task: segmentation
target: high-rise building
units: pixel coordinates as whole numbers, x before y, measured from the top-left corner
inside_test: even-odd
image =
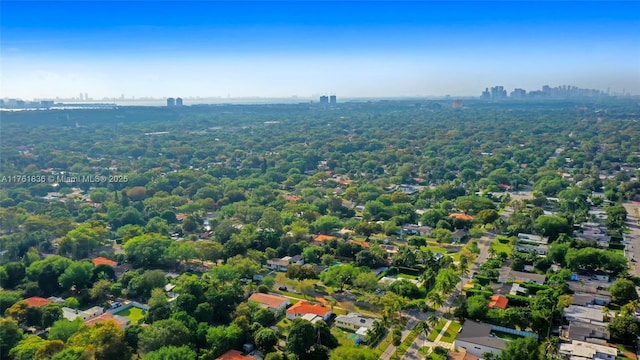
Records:
[[[328,104],[329,100],[328,96],[322,95],[324,96],[320,96],[320,104]]]
[[[491,98],[494,99],[505,98],[507,95],[507,93],[503,86],[495,86],[491,88]]]
[[[172,107],[176,105],[176,102],[174,98],[170,97],[171,98],[167,98],[167,105],[168,107]]]
[[[486,99],[490,99],[491,97],[491,93],[490,93],[488,88],[485,88],[485,91],[482,92],[481,98]]]
[[[183,99],[179,97],[177,99],[176,97],[175,104],[177,106],[182,106],[183,104]]]
[[[337,101],[336,95],[331,95],[329,98],[329,103],[335,105]]]
[[[511,97],[514,98],[525,98],[527,93],[525,89],[517,88],[515,88],[510,94]]]

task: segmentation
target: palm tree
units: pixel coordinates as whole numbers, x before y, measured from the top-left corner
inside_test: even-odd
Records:
[[[436,311],[440,309],[440,307],[444,304],[445,300],[440,293],[439,293],[435,291],[431,291],[427,296],[428,301],[430,302],[432,306]]]
[[[430,327],[429,323],[427,321],[423,321],[420,323],[421,329],[424,333],[425,337],[425,341],[423,343],[423,347],[427,346],[426,345],[426,341],[428,340],[428,336],[431,330]]]

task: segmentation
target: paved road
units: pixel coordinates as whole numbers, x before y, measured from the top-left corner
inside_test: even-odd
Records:
[[[416,325],[419,321],[427,319],[430,313],[423,313],[416,309],[410,309],[412,310],[403,311],[402,316],[406,317],[408,321],[402,332],[401,340],[404,341],[411,331]],[[379,359],[388,360],[392,357],[396,350],[396,347],[390,344],[385,351],[381,355]]]
[[[478,271],[480,265],[487,261],[489,254],[489,247],[496,235],[489,233],[485,233],[485,235],[479,239],[478,244],[480,251],[480,253],[470,267],[469,276],[462,276],[462,287],[468,283],[471,279],[473,272]],[[434,346],[436,344],[426,341],[426,336],[421,333],[411,345],[402,358],[404,360],[413,360],[424,359],[426,357],[418,352],[423,346]],[[440,317],[452,307],[459,293],[459,289],[456,289],[446,300],[442,307],[436,311],[436,315]],[[383,359],[388,360],[395,350],[395,346],[388,357],[380,357]],[[447,344],[437,342],[437,345],[443,345],[447,348]],[[425,314],[425,320],[429,314]]]
[[[623,205],[627,211],[627,221],[626,223],[631,233],[623,235],[626,242],[625,253],[629,259],[635,258],[638,261],[640,261],[640,219],[637,212],[640,212],[640,204],[636,202],[625,202]],[[640,263],[636,262],[630,262],[630,269],[636,276],[640,276]]]

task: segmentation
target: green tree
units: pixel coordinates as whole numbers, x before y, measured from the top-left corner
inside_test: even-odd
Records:
[[[488,310],[487,306],[489,302],[483,295],[479,295],[477,296],[472,296],[467,299],[467,311],[469,318],[476,319],[485,319]]]
[[[278,342],[278,338],[275,332],[268,328],[263,328],[257,332],[254,336],[254,341],[258,349],[265,354],[273,351],[275,346]]]
[[[31,335],[24,338],[12,348],[10,350],[9,354],[12,359],[19,360],[31,360],[36,358],[35,355],[38,350],[43,346],[46,341],[38,336]]]
[[[115,321],[106,321],[94,325],[90,327],[85,327],[80,330],[69,338],[67,342],[67,346],[72,346],[83,347],[91,350],[94,359],[99,360],[104,360],[121,359],[126,360],[131,358],[130,348],[128,347],[124,338],[124,332]]]
[[[625,278],[618,278],[609,289],[613,302],[621,306],[626,304],[634,300],[639,300],[638,294],[636,290],[635,285],[632,281]]]
[[[166,346],[154,351],[150,352],[142,357],[142,360],[196,360],[197,356],[196,352],[188,346],[184,345],[179,347],[177,346]]]
[[[505,350],[501,353],[500,360],[539,360],[538,344],[538,340],[533,337],[524,337],[508,342]]]
[[[60,340],[66,342],[71,336],[77,332],[84,326],[82,318],[78,317],[76,320],[72,321],[65,319],[61,319],[55,322],[51,327],[48,334],[48,340]]]
[[[637,318],[629,314],[619,316],[614,319],[608,324],[608,328],[611,334],[611,337],[616,340],[626,344],[630,344],[634,343],[638,336],[640,336],[640,322]]]
[[[143,355],[159,349],[165,346],[180,346],[189,343],[191,336],[189,329],[180,321],[173,319],[166,319],[157,321],[145,328],[139,333],[138,340],[138,346],[139,352]]]
[[[549,236],[550,241],[557,239],[560,234],[563,233],[570,234],[571,228],[566,218],[552,215],[542,215],[537,217],[535,221],[535,227],[545,236]]]
[[[0,358],[4,359],[8,358],[10,350],[17,344],[21,341],[23,336],[22,331],[14,320],[0,318]]]
[[[90,284],[93,273],[92,271],[94,267],[92,263],[88,261],[73,262],[60,276],[58,280],[62,287],[68,290],[73,288],[76,292],[84,289]]]
[[[309,321],[301,319],[294,319],[289,330],[286,343],[287,350],[298,356],[302,356],[306,354],[316,341],[315,330],[313,325]]]
[[[330,234],[334,229],[341,228],[343,224],[341,220],[334,216],[326,215],[320,217],[312,223],[312,227],[314,228],[316,232],[323,234]]]

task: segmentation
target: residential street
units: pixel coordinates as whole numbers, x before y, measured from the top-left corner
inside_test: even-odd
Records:
[[[640,204],[636,202],[625,202],[623,205],[627,211],[627,220],[626,224],[631,232],[623,236],[626,243],[625,254],[631,261],[634,257],[636,261],[640,261],[640,219],[638,216],[638,212],[640,212]],[[640,276],[640,264],[636,262],[630,262],[630,271],[637,276]]]
[[[462,287],[471,280],[473,272],[477,271],[480,265],[487,261],[489,254],[489,248],[491,241],[495,238],[495,234],[489,233],[485,233],[485,235],[478,240],[478,246],[480,250],[480,253],[469,269],[468,275],[462,277]],[[447,324],[434,343],[426,341],[426,336],[422,333],[419,335],[402,357],[403,360],[412,360],[423,359],[426,357],[418,352],[423,346],[436,346],[453,347],[452,344],[437,341],[448,326]],[[449,310],[453,305],[459,293],[459,289],[456,289],[446,300],[442,307],[435,313],[440,318],[444,312]],[[389,359],[395,350],[395,346],[388,356],[389,357],[384,357],[392,346],[390,346],[380,359]],[[425,319],[431,314],[425,314]],[[404,330],[403,332],[403,340],[404,338]]]

